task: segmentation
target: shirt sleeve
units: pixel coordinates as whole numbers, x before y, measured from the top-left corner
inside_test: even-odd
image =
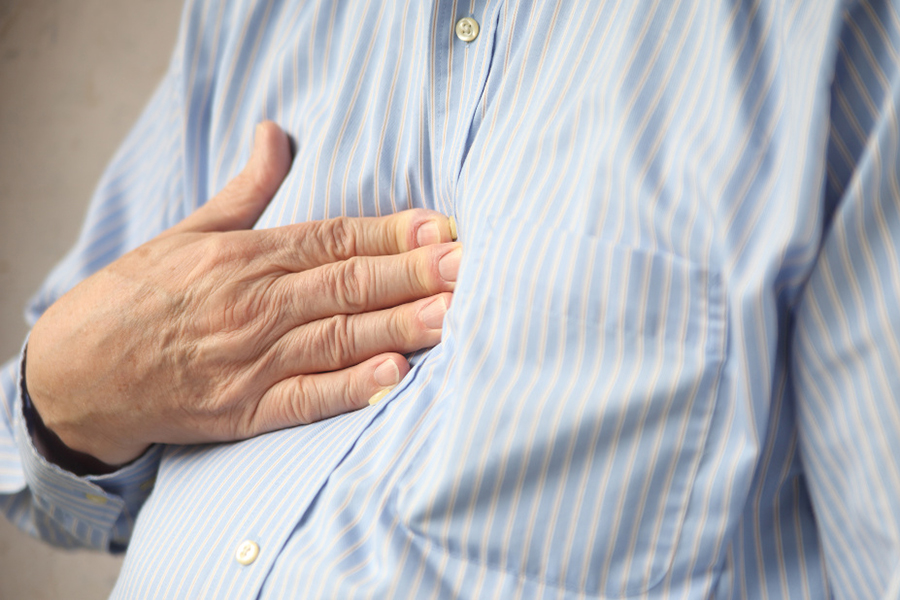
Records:
[[[173,57],[170,68],[139,119],[105,171],[90,204],[85,222],[76,244],[51,273],[26,310],[26,320],[32,326],[44,311],[75,284],[180,220],[184,213],[183,130],[181,58],[181,42]],[[44,460],[32,442],[26,417],[30,407],[20,378],[24,361],[24,351],[0,369],[0,509],[10,520],[26,532],[63,547],[87,547],[114,552],[124,550],[130,536],[136,514],[150,493],[159,461],[160,448],[153,448],[138,460],[115,473],[102,476],[77,477]]]
[[[795,312],[791,358],[802,455],[830,583],[835,597],[897,597],[900,592],[900,337],[900,130],[897,119],[900,114],[900,18],[889,2],[860,3],[846,14],[838,44],[835,75],[831,86],[831,111],[825,197],[827,214],[819,257]]]

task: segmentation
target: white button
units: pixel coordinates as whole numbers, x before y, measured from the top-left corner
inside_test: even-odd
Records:
[[[464,17],[457,22],[455,29],[456,34],[459,39],[465,42],[470,42],[474,40],[478,37],[480,29],[478,22],[474,18],[468,17]]]
[[[254,542],[250,540],[245,540],[238,545],[235,555],[236,560],[243,565],[249,565],[255,561],[259,554],[259,546]]]
[[[87,492],[84,497],[90,502],[99,505],[103,505],[107,504],[108,500],[107,498],[101,495],[92,494]]]

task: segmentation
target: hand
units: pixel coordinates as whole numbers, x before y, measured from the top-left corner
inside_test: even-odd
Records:
[[[246,168],[208,203],[179,224],[91,276],[51,306],[33,328],[27,352],[26,383],[42,423],[70,449],[115,466],[138,458],[152,442],[182,444],[235,440],[314,421],[363,407],[372,396],[397,384],[410,368],[402,354],[436,344],[454,286],[461,250],[452,240],[449,219],[431,211],[413,210],[382,218],[336,219],[259,231],[249,230],[277,190],[289,168],[290,154],[286,136],[272,122],[258,126],[253,154]]]

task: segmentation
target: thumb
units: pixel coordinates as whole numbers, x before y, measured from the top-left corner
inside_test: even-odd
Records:
[[[213,198],[173,228],[173,230],[201,232],[238,230],[252,228],[280,186],[290,167],[291,153],[287,136],[275,122],[267,121],[256,126],[253,151],[244,169]]]

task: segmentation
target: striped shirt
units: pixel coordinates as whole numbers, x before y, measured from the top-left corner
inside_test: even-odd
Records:
[[[177,222],[220,190],[248,159],[255,123],[271,118],[292,135],[296,153],[289,175],[258,223],[260,228],[339,216],[374,216],[422,206],[455,216],[465,252],[441,344],[414,357],[414,369],[382,403],[344,416],[227,445],[156,446],[138,461],[112,475],[78,478],[45,462],[30,444],[16,358],[2,369],[0,439],[0,507],[13,522],[55,544],[128,552],[114,598],[751,598],[900,597],[900,7],[897,0],[430,0],[194,0],[188,3],[169,72],[100,183],[79,242],[51,274],[27,312],[32,321],[73,284]],[[478,21],[479,34],[467,43],[454,32],[463,16]]]

